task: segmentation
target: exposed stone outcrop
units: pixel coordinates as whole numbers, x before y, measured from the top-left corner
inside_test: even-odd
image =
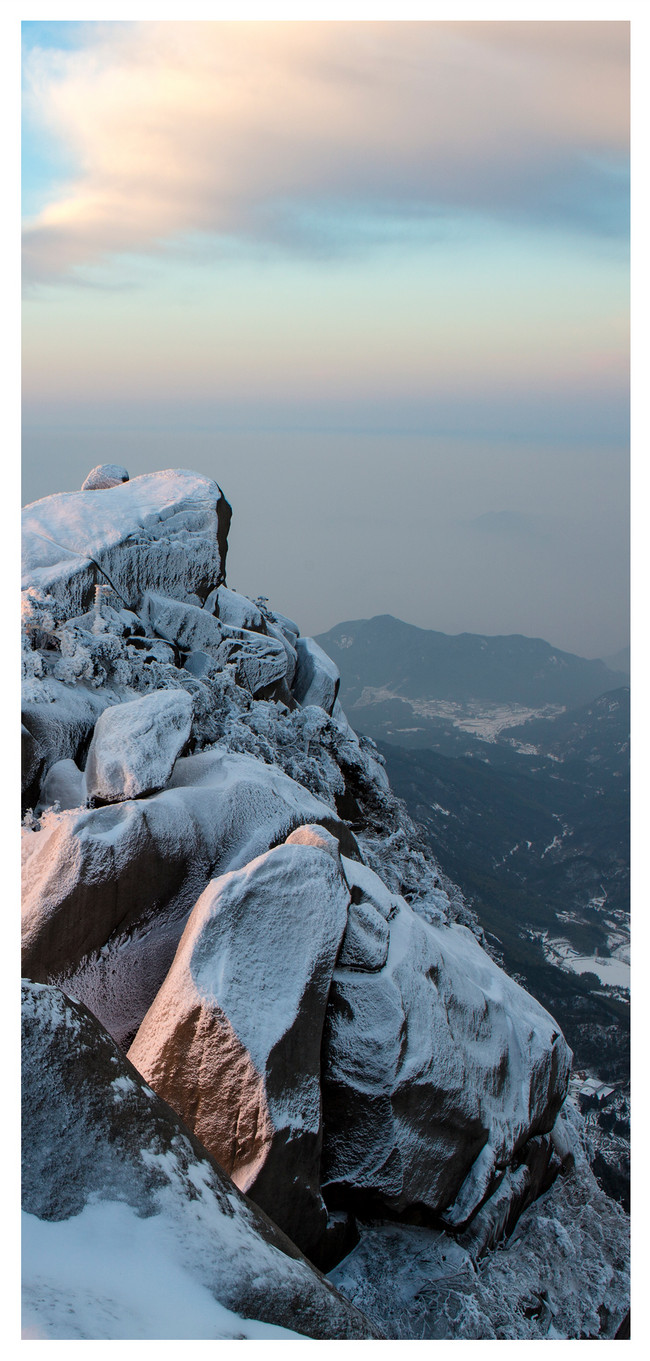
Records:
[[[355,1241],[352,1214],[403,1223],[362,1230],[359,1252],[345,1279],[400,1338],[421,1307],[410,1277],[398,1290],[389,1263],[404,1270],[410,1231],[421,1232],[422,1260],[434,1273],[445,1257],[476,1276],[476,1263],[550,1194],[563,1203],[557,1180],[585,1171],[563,1104],[572,1057],[554,1020],[481,949],[479,925],[392,793],[375,744],[352,731],[338,701],[339,673],[331,659],[287,617],[224,586],[230,508],[216,482],[181,469],[101,486],[94,488],[37,502],[25,510],[24,677],[24,850],[23,971],[40,985],[27,988],[26,1214],[48,1224],[93,1215],[96,1205],[129,1206],[128,1215],[159,1216],[164,1243],[179,1243],[184,1267],[228,1309],[316,1337],[371,1337],[375,1332],[331,1292],[282,1235],[230,1185],[227,1173],[317,1264],[331,1266]],[[619,1266],[612,1265],[579,1314],[591,1337],[598,1296],[611,1316],[601,1335],[614,1335]],[[460,1311],[460,1336],[542,1336],[521,1329],[489,1332],[499,1309],[493,1299],[473,1334],[476,1291]],[[61,1299],[54,1336],[88,1336],[64,1328],[77,1303]],[[454,1335],[442,1331],[426,1306],[422,1336]],[[384,1274],[380,1282],[371,1257],[374,1241]],[[535,1249],[543,1253],[543,1209]],[[591,1222],[585,1242],[599,1241]]]
[[[323,1055],[324,1137],[322,1179],[332,1204],[353,1197],[384,1203],[393,1212],[420,1205],[458,1228],[468,1221],[501,1178],[514,1155],[534,1135],[551,1130],[567,1089],[571,1055],[557,1025],[543,1008],[490,960],[467,929],[456,925],[436,927],[421,920],[402,898],[391,894],[368,868],[343,859],[353,896],[348,928],[330,990]]]
[[[137,612],[146,590],[161,590],[178,598],[202,603],[211,589],[225,580],[225,545],[222,527],[231,511],[215,481],[187,470],[168,470],[135,478],[108,489],[57,494],[28,505],[23,512],[23,585],[50,594],[66,606],[68,617],[80,614],[91,604],[95,585],[108,582],[123,604]]]
[[[88,753],[85,775],[87,798],[105,804],[134,798],[160,790],[168,783],[176,760],[189,739],[192,720],[192,699],[185,690],[162,690],[104,710],[97,721]]]
[[[48,815],[38,830],[25,832],[23,850],[23,973],[43,983],[75,969],[89,952],[101,950],[115,933],[132,932],[133,941],[120,948],[105,979],[106,995],[95,995],[93,1009],[115,1036],[132,1034],[150,1005],[170,965],[187,916],[210,879],[230,869],[238,869],[285,838],[291,830],[307,821],[322,822],[339,835],[348,854],[354,847],[354,838],[329,807],[278,769],[250,757],[215,748],[177,761],[167,788],[158,794],[94,809]],[[122,1000],[116,1011],[110,995],[118,990]],[[147,928],[142,936],[135,927]]]
[[[319,1182],[321,1141],[320,1048],[327,1001],[335,961],[346,925],[349,892],[342,876],[337,841],[322,830],[310,843],[295,840],[212,882],[199,899],[189,919],[172,966],[128,1053],[142,1075],[183,1117],[244,1192],[248,1193],[310,1257],[316,1257],[328,1221]]]
[[[311,1266],[283,1233],[242,1194],[166,1103],[155,1096],[89,1011],[54,988],[27,983],[23,985],[23,1211],[53,1225],[84,1214],[90,1206],[129,1206],[138,1218],[154,1216],[157,1232],[194,1288],[200,1286],[237,1316],[224,1336],[241,1336],[244,1320],[256,1318],[312,1338],[376,1338],[382,1335]],[[24,1264],[25,1306],[35,1305],[41,1326],[63,1309],[69,1319],[67,1336],[102,1337],[101,1315],[94,1320],[97,1331],[80,1331],[74,1294],[61,1302],[46,1276],[34,1279],[28,1254]],[[101,1244],[86,1233],[83,1252],[97,1255],[98,1302],[102,1301]]]
[[[100,464],[93,468],[82,484],[81,491],[108,489],[128,481],[129,477],[128,471],[121,465],[113,464]]]
[[[340,685],[340,674],[335,664],[312,638],[297,638],[295,646],[297,655],[297,667],[293,683],[293,695],[303,707],[312,704],[320,706],[328,713],[332,713]]]

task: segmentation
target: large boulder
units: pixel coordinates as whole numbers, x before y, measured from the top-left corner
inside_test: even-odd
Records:
[[[105,489],[54,494],[23,509],[23,585],[51,595],[65,607],[68,618],[82,613],[91,603],[95,585],[107,582],[126,606],[137,611],[147,589],[201,603],[213,587],[224,581],[230,508],[216,482],[195,472],[179,469],[147,474]]]
[[[328,1216],[320,1191],[321,1116],[320,1054],[324,1017],[333,970],[346,925],[350,894],[342,873],[338,843],[329,833],[312,829],[311,839],[296,838],[211,883],[199,899],[189,919],[172,966],[129,1051],[129,1058],[155,1090],[177,1110],[242,1190],[247,1192],[311,1258],[318,1258]]]
[[[183,689],[170,689],[152,692],[140,698],[108,708],[101,714],[96,724],[89,750],[85,772],[87,799],[109,803],[131,799],[160,790],[167,784],[178,756],[187,742],[191,731],[193,707],[191,696]]]
[[[174,643],[184,652],[189,654],[191,671],[196,669],[194,659],[197,653],[213,659],[220,668],[227,664],[235,665],[237,680],[256,698],[270,691],[287,677],[292,650],[282,635],[277,639],[244,627],[237,627],[216,617],[209,609],[210,597],[204,609],[154,593],[147,593],[143,607],[152,629],[158,634]],[[226,597],[236,594],[225,591]]]
[[[87,476],[82,484],[81,490],[104,490],[121,484],[129,480],[128,471],[121,465],[108,463],[96,465]]]
[[[40,800],[36,810],[37,815],[55,806],[61,811],[77,808],[86,807],[86,787],[84,774],[72,759],[68,758],[59,761],[51,766],[41,784],[40,791]]]
[[[248,598],[224,586],[219,586],[206,602],[206,608],[210,608],[220,621],[232,627],[265,632],[265,623],[259,607]]]
[[[371,869],[343,858],[354,904],[330,991],[323,1049],[323,1185],[332,1204],[361,1196],[397,1212],[422,1206],[458,1229],[469,1220],[496,1185],[513,1158],[532,1136],[550,1131],[567,1092],[571,1055],[555,1021],[540,1005],[490,960],[468,929],[455,925],[436,927],[421,919],[399,895],[391,895]]]
[[[30,697],[25,699],[22,706],[22,724],[32,741],[26,740],[27,759],[24,768],[25,789],[32,784],[39,768],[47,770],[60,760],[69,759],[83,765],[96,722],[104,710],[120,698],[109,685],[97,690],[79,681],[74,687],[51,677],[45,677],[31,687]]]
[[[217,658],[224,638],[224,633],[217,620],[209,610],[153,592],[146,592],[142,605],[143,616],[154,633],[175,644],[183,652],[201,650]]]
[[[297,665],[292,688],[292,692],[296,700],[304,707],[308,705],[318,705],[331,715],[336,701],[340,685],[340,674],[335,664],[312,638],[305,637],[296,639]]]
[[[69,1339],[170,1338],[276,1338],[283,1335],[341,1339],[376,1338],[382,1335],[313,1268],[283,1233],[235,1187],[227,1175],[164,1101],[154,1094],[89,1011],[57,989],[27,983],[23,984],[23,1288],[25,1336]]]
[[[152,796],[88,810],[49,815],[38,829],[23,832],[23,974],[42,983],[71,973],[90,952],[100,951],[117,932],[115,956],[109,952],[93,965],[92,1009],[117,1039],[133,1035],[170,966],[188,914],[211,878],[228,870],[241,868],[305,822],[323,823],[342,839],[343,848],[349,855],[356,846],[350,832],[329,807],[281,771],[257,759],[216,748],[177,760],[167,789]],[[75,995],[87,1000],[79,979],[75,978]]]

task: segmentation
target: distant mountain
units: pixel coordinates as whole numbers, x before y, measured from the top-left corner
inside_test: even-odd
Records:
[[[560,650],[541,640],[520,635],[492,636],[464,633],[452,635],[416,627],[386,614],[368,620],[346,621],[316,638],[319,644],[338,664],[342,673],[341,701],[345,710],[391,699],[441,701],[462,706],[479,702],[518,704],[532,709],[549,705],[576,706],[626,682],[626,675],[613,672],[600,660],[588,660]]]
[[[630,675],[631,660],[630,653],[630,647],[628,646],[615,653],[602,659],[610,669],[624,674],[629,681]]]
[[[550,718],[527,721],[524,725],[507,729],[507,740],[511,745],[534,746],[537,753],[563,763],[565,779],[573,771],[573,778],[584,780],[588,784],[601,781],[605,772],[622,782],[621,788],[629,789],[630,741],[630,687],[621,687],[601,695],[589,704]]]

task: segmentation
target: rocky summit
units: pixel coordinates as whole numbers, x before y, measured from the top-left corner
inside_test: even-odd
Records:
[[[597,1185],[588,1163],[584,1120],[569,1094],[572,1053],[553,1017],[492,959],[474,914],[391,789],[379,749],[352,729],[340,704],[337,664],[287,616],[229,589],[225,575],[231,509],[216,481],[184,469],[130,478],[124,468],[108,465],[92,470],[80,491],[47,497],[24,510],[23,641],[23,1268],[25,1336],[41,1338],[611,1338],[625,1335],[628,1307],[628,1217]],[[120,1242],[131,1244],[127,1270],[115,1271]]]

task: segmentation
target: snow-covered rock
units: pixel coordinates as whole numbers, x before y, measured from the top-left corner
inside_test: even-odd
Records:
[[[23,1299],[25,1336],[56,1339],[179,1338],[370,1338],[382,1335],[315,1270],[272,1222],[238,1191],[223,1170],[168,1107],[149,1088],[88,1010],[53,987],[23,984]]]
[[[267,608],[265,612],[265,616],[268,624],[269,619],[276,625],[288,640],[295,646],[297,640],[300,636],[300,630],[297,624],[286,616],[275,610],[271,610]]]
[[[519,1150],[532,1136],[551,1129],[567,1090],[571,1055],[556,1023],[541,1006],[491,961],[467,929],[456,925],[437,927],[423,921],[404,900],[392,895],[368,868],[343,860],[355,902],[330,993],[323,1051],[323,1182],[334,1199],[361,1192],[395,1211],[421,1205],[459,1227],[477,1210]]]
[[[37,589],[64,603],[70,618],[89,608],[96,583],[107,582],[126,606],[137,612],[145,592],[151,590],[200,603],[224,578],[230,508],[215,481],[188,470],[168,470],[135,478],[107,489],[58,494],[33,503],[23,510],[23,586]]]
[[[221,622],[240,629],[265,631],[264,619],[258,606],[248,598],[224,586],[219,586],[206,601],[205,608],[211,610]]]
[[[292,689],[294,696],[303,707],[310,705],[318,705],[328,713],[332,713],[340,685],[340,674],[335,664],[311,637],[297,638],[295,646],[297,655],[297,667]]]
[[[526,1203],[526,1186],[530,1171],[525,1164],[509,1175],[472,1222],[471,1231],[459,1239],[437,1229],[400,1223],[360,1224],[360,1243],[330,1273],[330,1278],[345,1295],[381,1325],[388,1338],[408,1340],[517,1340],[614,1339],[629,1309],[629,1226],[622,1208],[603,1194],[584,1157],[570,1176],[559,1176],[541,1198]],[[498,1215],[512,1211],[517,1183],[524,1190],[515,1233],[497,1243],[509,1226]]]
[[[21,795],[28,795],[34,788],[45,763],[45,752],[41,744],[31,731],[21,721]],[[35,797],[33,802],[38,801]]]
[[[57,762],[50,768],[41,784],[40,795],[40,804],[36,810],[37,815],[44,810],[57,805],[60,811],[81,807],[86,805],[86,788],[84,774],[72,759],[68,758]]]
[[[294,840],[211,882],[193,909],[170,970],[129,1051],[129,1058],[160,1096],[177,1110],[242,1190],[246,1191],[310,1257],[316,1257],[328,1221],[319,1181],[321,1141],[320,1050],[325,1010],[336,957],[346,925],[349,896],[333,837],[323,846],[311,831],[312,844]]]
[[[100,714],[119,697],[110,686],[95,690],[82,683],[71,686],[48,676],[39,682],[37,691],[22,702],[22,723],[32,740],[26,739],[25,745],[27,760],[23,773],[23,786],[26,791],[32,786],[39,770],[48,771],[57,761],[70,759],[82,765],[96,723]]]
[[[216,658],[224,638],[224,632],[216,618],[206,609],[153,592],[147,592],[143,600],[142,612],[153,632],[175,644],[184,652],[203,651]]]
[[[273,692],[276,687],[286,679],[288,667],[288,656],[285,644],[275,638],[241,630],[234,630],[224,642],[221,655],[225,661],[236,666],[238,681],[248,688],[253,697],[265,697]],[[285,697],[289,699],[288,689]]]
[[[129,477],[128,471],[121,465],[113,464],[100,464],[93,468],[82,484],[81,491],[108,489],[128,481]]]
[[[84,1002],[125,1050],[135,1040],[167,1076],[170,1098],[224,1145],[227,1164],[325,1265],[339,1257],[355,1234],[349,1211],[373,1214],[377,1236],[365,1226],[344,1287],[369,1302],[391,1336],[614,1336],[625,1290],[622,1221],[603,1211],[606,1245],[590,1209],[595,1202],[566,1105],[550,1131],[566,1087],[569,1054],[553,1019],[489,960],[477,920],[392,792],[375,744],[352,731],[337,699],[338,670],[318,646],[261,596],[255,603],[224,587],[229,508],[217,484],[193,472],[173,470],[108,487],[48,498],[25,509],[26,588],[23,594],[24,972]],[[34,1202],[25,1209],[32,1336],[175,1336],[258,1336],[260,1312],[246,1317],[209,1283],[231,1268],[196,1275],[222,1235],[187,1159],[176,1178],[168,1148],[162,1155],[161,1199],[184,1207],[170,1219],[131,1200],[130,1160],[142,1167],[139,1113],[132,1129],[127,1075],[147,1103],[156,1100],[128,1064],[111,1090],[117,1115],[105,1138],[91,1120],[93,1082],[102,1111],[104,1059],[88,1058],[97,1038],[68,1064],[64,1098],[49,1089],[48,1057],[27,1079],[41,1146],[29,1185],[51,1185],[72,1206],[77,1179],[90,1193],[56,1220]],[[116,802],[89,810],[83,801],[107,796],[94,781],[101,747],[121,764]],[[516,1280],[509,1310],[506,1249],[486,1253],[515,1227]],[[55,1026],[69,1034],[91,1023],[83,1009],[65,1001]],[[160,705],[154,729],[126,734],[124,715]],[[162,717],[192,710],[191,756],[181,756],[180,732]],[[90,1129],[78,1165],[58,1130],[76,1131],[78,1120]],[[245,1271],[261,1297],[268,1281],[248,1246]],[[121,1279],[106,1248],[123,1235],[129,1241]],[[179,1257],[175,1224],[196,1248]],[[400,1215],[436,1230],[375,1221]],[[570,1283],[581,1293],[571,1333]],[[331,1336],[345,1338],[346,1316],[336,1316]],[[287,1334],[310,1333],[294,1315]],[[442,1260],[446,1284],[438,1293],[436,1272]],[[136,1279],[148,1302],[138,1314]],[[463,1288],[447,1279],[456,1261]],[[47,1146],[49,1102],[56,1112]],[[133,1273],[128,1299],[119,1282]]]
[[[131,799],[160,790],[167,784],[175,763],[190,735],[193,709],[191,697],[184,689],[155,691],[138,699],[105,709],[97,721],[88,753],[85,775],[87,799],[110,803]]]
[[[343,849],[349,853],[354,839],[332,809],[278,769],[252,757],[216,748],[177,760],[167,789],[155,795],[89,810],[50,814],[37,829],[23,832],[23,974],[42,983],[70,972],[91,952],[102,950],[117,931],[116,949],[98,987],[96,968],[91,969],[92,1009],[116,1037],[132,1035],[150,1005],[169,968],[187,916],[211,878],[230,869],[238,869],[284,839],[295,827],[307,822],[320,822],[343,839]],[[86,1001],[86,994],[75,984],[75,995]]]

